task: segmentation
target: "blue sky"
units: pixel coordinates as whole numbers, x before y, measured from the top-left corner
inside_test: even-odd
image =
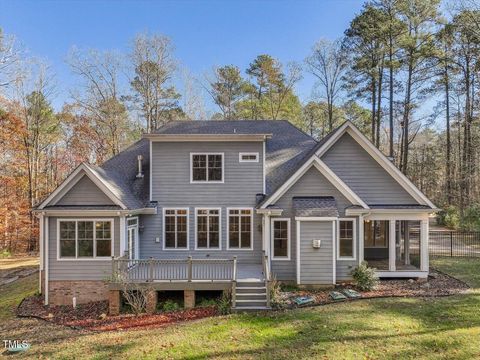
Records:
[[[72,46],[83,48],[111,49],[126,52],[130,40],[139,32],[161,33],[170,37],[175,47],[175,55],[179,62],[195,76],[199,77],[215,65],[234,64],[244,70],[257,55],[267,53],[285,63],[289,61],[302,61],[308,55],[313,44],[322,37],[333,39],[340,37],[354,15],[360,11],[363,1],[357,0],[277,1],[200,1],[44,1],[0,0],[0,25],[6,33],[13,34],[22,42],[32,55],[47,60],[56,74],[58,89],[54,104],[57,109],[68,97],[68,89],[75,86],[76,79],[71,73],[64,59]],[[306,73],[304,80],[296,87],[303,102],[311,97],[314,79]]]

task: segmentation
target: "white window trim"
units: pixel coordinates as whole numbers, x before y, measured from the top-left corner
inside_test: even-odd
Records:
[[[222,210],[221,208],[213,207],[197,207],[194,209],[195,213],[195,246],[195,250],[202,251],[221,251],[222,249]],[[197,224],[198,218],[198,211],[201,210],[218,210],[219,224],[219,247],[217,248],[212,248],[208,247],[204,248],[198,247],[198,228]],[[208,241],[207,241],[209,244],[209,230],[207,233]],[[207,215],[208,217],[211,215]],[[209,222],[206,223],[209,224]]]
[[[356,261],[357,244],[357,225],[356,218],[339,218],[337,224],[337,256],[337,260]],[[353,223],[353,229],[352,236],[353,246],[352,248],[353,256],[340,256],[340,222],[342,221],[349,221]]]
[[[240,152],[239,155],[239,162],[242,163],[258,163],[259,161],[259,153],[257,152]],[[244,159],[241,157],[246,156],[252,156],[253,154],[256,158],[254,160]]]
[[[162,227],[162,236],[163,240],[162,249],[164,251],[189,251],[190,247],[190,221],[189,212],[190,214],[189,208],[181,207],[165,207],[163,208]],[[186,241],[187,243],[187,247],[185,248],[177,248],[179,247],[172,248],[168,248],[164,245],[166,245],[166,230],[165,219],[167,210],[186,210],[186,216],[187,218],[186,223],[187,227],[186,231],[187,233],[187,237]],[[175,218],[179,215],[175,214]]]
[[[57,218],[57,230],[56,228],[57,235],[57,261],[100,261],[111,260],[112,256],[114,256],[114,218]],[[93,257],[78,257],[78,221],[94,221],[93,247]],[[111,226],[111,256],[101,257],[96,257],[96,237],[95,222],[110,222]],[[60,257],[60,222],[75,222],[75,257]]]
[[[193,184],[223,184],[225,180],[225,156],[223,152],[194,152],[190,153],[190,183]],[[196,155],[206,155],[207,157],[207,179],[208,177],[208,155],[221,155],[222,159],[222,180],[220,181],[211,181],[207,180],[203,181],[196,180],[195,182],[193,179],[193,156]]]
[[[271,221],[271,244],[270,242],[271,248],[272,260],[279,261],[290,261],[291,259],[291,219],[289,218],[272,218]],[[274,223],[281,221],[287,221],[287,230],[288,234],[287,239],[287,255],[286,257],[282,256],[275,256],[274,253]]]
[[[227,242],[227,250],[238,251],[252,251],[253,249],[254,237],[254,220],[253,216],[254,210],[252,207],[230,207],[226,209],[227,224],[226,228]],[[248,248],[231,248],[230,246],[229,231],[229,226],[230,210],[250,210],[251,214],[250,213],[251,221],[251,238],[250,247]]]

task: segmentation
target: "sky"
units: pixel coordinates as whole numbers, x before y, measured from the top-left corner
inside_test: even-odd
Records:
[[[57,111],[64,102],[69,100],[69,90],[80,81],[71,73],[65,60],[70,49],[74,46],[84,49],[115,50],[126,53],[131,41],[138,32],[159,33],[170,37],[175,47],[175,56],[181,68],[186,69],[195,77],[200,78],[214,66],[233,64],[239,66],[243,71],[258,54],[270,54],[285,64],[290,61],[302,62],[309,54],[314,43],[322,38],[335,39],[340,37],[355,15],[360,12],[363,2],[359,0],[275,1],[191,0],[163,1],[72,1],[46,1],[0,0],[0,26],[6,34],[14,34],[31,55],[47,61],[55,74],[57,89],[53,104]],[[303,102],[310,101],[315,80],[311,75],[304,74],[304,78],[295,89]],[[207,103],[208,108],[214,106]]]

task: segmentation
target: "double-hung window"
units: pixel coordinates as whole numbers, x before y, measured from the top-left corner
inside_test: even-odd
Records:
[[[338,236],[338,259],[355,259],[355,221],[352,219],[343,219],[339,221]]]
[[[290,260],[290,219],[272,219],[272,225],[273,231],[272,236],[273,260]]]
[[[100,258],[112,256],[112,243],[113,239],[112,220],[58,220],[58,247],[60,259],[77,259]]]
[[[228,209],[228,245],[229,249],[238,249],[243,250],[248,249],[252,249],[253,239],[252,240],[253,220],[253,213],[252,209]]]
[[[202,183],[206,182],[221,183],[223,182],[224,172],[223,167],[224,163],[223,159],[224,153],[191,153],[191,183]]]
[[[164,249],[188,249],[188,209],[164,209]]]
[[[197,243],[196,245],[197,249],[220,249],[220,209],[196,209],[196,235]]]

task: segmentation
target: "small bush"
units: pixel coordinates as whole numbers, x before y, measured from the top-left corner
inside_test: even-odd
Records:
[[[210,298],[211,299],[204,298],[199,302],[197,306],[200,307],[204,307],[217,306],[219,300]]]
[[[460,228],[460,214],[458,208],[457,208],[453,206],[449,206],[444,210],[439,213],[438,217],[438,221],[439,225],[443,225],[448,227],[452,229],[456,229]]]
[[[231,303],[232,299],[231,298],[231,294],[228,292],[224,292],[222,296],[218,301],[217,305],[218,311],[220,314],[225,315],[229,314],[231,311]]]
[[[269,289],[270,293],[270,303],[273,308],[280,308],[282,307],[281,294],[282,290],[281,285],[274,277],[273,279],[270,283]]]
[[[162,306],[162,310],[165,312],[170,312],[177,311],[180,309],[180,305],[176,302],[172,300],[166,300],[163,304]]]
[[[10,258],[11,256],[11,252],[9,250],[5,249],[1,251],[0,252],[0,258]]]
[[[375,269],[368,267],[367,262],[362,262],[359,266],[352,270],[351,274],[354,280],[356,285],[359,289],[363,291],[367,291],[374,290],[378,284],[379,280],[377,275],[375,273]]]

